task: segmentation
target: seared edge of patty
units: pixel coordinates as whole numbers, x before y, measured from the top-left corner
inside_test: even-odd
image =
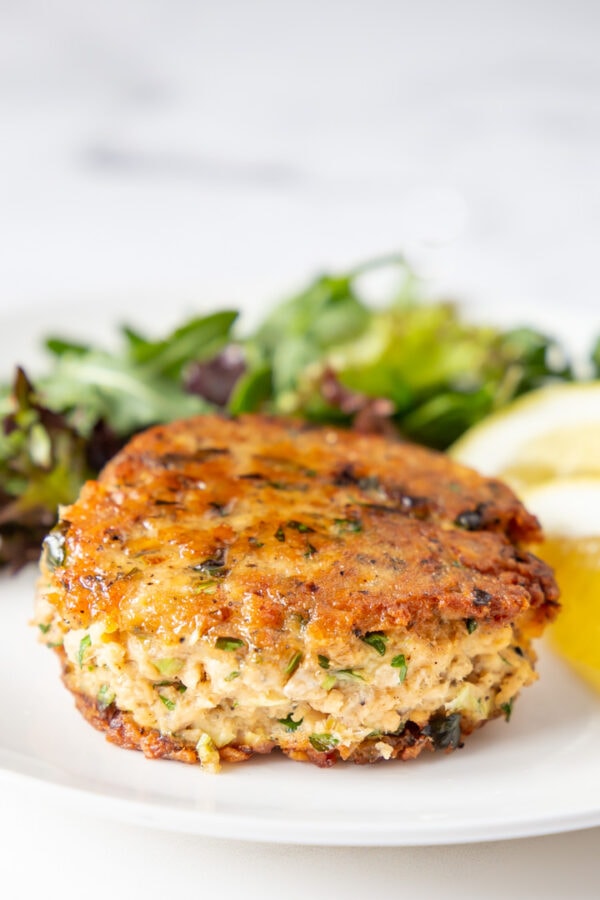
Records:
[[[219,647],[202,638],[193,647],[161,643],[155,639],[106,633],[97,625],[85,630],[67,631],[40,600],[38,615],[46,642],[55,646],[62,660],[64,680],[83,714],[115,743],[144,750],[145,755],[201,762],[209,768],[217,769],[221,758],[231,761],[278,748],[293,758],[328,765],[338,758],[360,762],[417,756],[423,749],[453,749],[475,728],[502,713],[508,717],[521,688],[535,680],[535,656],[530,643],[531,624],[524,620],[521,628],[473,626],[472,622],[442,624],[437,631],[416,635],[409,632],[370,635],[326,648],[331,656],[312,651],[291,655],[286,672],[274,661],[233,644]]]

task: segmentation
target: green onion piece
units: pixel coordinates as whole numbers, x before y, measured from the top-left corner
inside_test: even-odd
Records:
[[[386,645],[388,638],[383,632],[369,632],[362,637],[361,640],[370,646],[381,656],[385,655],[386,649]]]
[[[299,665],[302,658],[302,654],[300,651],[296,651],[291,657],[286,666],[285,671],[285,675],[291,676],[295,672]]]
[[[175,709],[175,703],[167,697],[161,694],[158,695],[158,696],[167,709],[171,711]]]
[[[511,717],[513,705],[513,701],[512,698],[509,702],[501,704],[500,708],[504,713],[506,721],[509,722]]]
[[[401,683],[405,680],[407,673],[407,665],[406,660],[404,654],[399,654],[393,658],[391,662],[391,666],[399,669],[399,680]]]
[[[320,667],[324,669],[329,669],[330,665],[330,661],[328,657],[324,655],[319,654],[318,657],[318,662]]]
[[[318,553],[318,550],[311,543],[307,543],[307,548],[304,554],[304,558],[310,559],[311,558]]]
[[[275,538],[280,542],[284,542],[285,540],[285,534],[283,529],[280,525],[275,533]]]
[[[109,684],[102,684],[99,689],[97,695],[96,700],[98,708],[103,711],[111,705],[115,699],[115,693],[110,688]]]
[[[466,628],[469,634],[471,634],[477,629],[478,625],[477,621],[472,618],[468,618],[464,620]]]
[[[291,713],[284,719],[278,719],[278,722],[285,727],[287,732],[295,732],[300,726],[303,722],[303,718],[297,721],[294,721]]]
[[[196,586],[196,591],[198,592],[210,594],[215,592],[217,588],[217,580],[208,580],[203,582]]]
[[[82,667],[86,650],[91,646],[91,638],[89,634],[86,634],[81,640],[78,651],[77,658],[80,668]]]
[[[217,649],[228,651],[234,651],[244,646],[244,641],[240,639],[232,637],[218,637],[215,645]]]
[[[229,682],[232,681],[240,676],[240,672],[238,671],[232,671],[225,677],[225,681]]]
[[[336,747],[339,743],[339,739],[329,733],[314,733],[309,736],[309,740],[314,749],[320,752],[327,752]]]
[[[42,634],[47,634],[51,627],[51,625],[49,624],[42,623],[38,623],[38,627],[40,630]]]
[[[326,691],[331,690],[335,686],[336,682],[336,675],[330,674],[325,677],[321,684],[321,688]]]
[[[180,671],[183,666],[183,661],[175,658],[162,658],[153,661],[153,664],[158,671],[163,675],[168,677],[176,675]]]
[[[339,680],[354,681],[359,681],[364,682],[365,680],[363,676],[359,674],[359,672],[353,669],[342,669],[336,671],[335,675]]]

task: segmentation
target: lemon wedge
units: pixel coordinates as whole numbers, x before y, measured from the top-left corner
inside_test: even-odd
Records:
[[[479,470],[482,474],[501,477],[519,493],[528,488],[554,479],[575,476],[590,476],[600,478],[600,381],[583,383],[570,383],[542,388],[521,397],[502,410],[488,417],[465,433],[453,446],[449,452],[452,457],[463,463]]]
[[[549,643],[591,685],[600,691],[600,381],[581,384],[568,384],[544,388],[526,395],[469,430],[448,452],[453,458],[487,475],[500,477],[510,484],[528,509],[538,517],[545,534],[545,542],[534,548],[535,553],[551,565],[561,592],[562,611],[547,633]]]
[[[552,481],[524,492],[521,496],[528,509],[540,519],[546,535],[544,543],[534,550],[553,567],[561,593],[562,611],[547,633],[549,642],[587,682],[600,691],[600,479],[571,478]]]

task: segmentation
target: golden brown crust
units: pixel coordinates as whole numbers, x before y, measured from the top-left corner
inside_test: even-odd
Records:
[[[225,417],[205,416],[151,429],[133,440],[60,516],[66,551],[65,563],[50,574],[56,609],[71,628],[84,627],[101,618],[114,630],[176,637],[195,633],[212,637],[238,635],[254,647],[286,649],[290,621],[301,619],[312,641],[451,618],[509,622],[529,610],[542,622],[555,616],[558,592],[549,567],[523,549],[523,544],[540,539],[539,525],[506,486],[455,463],[442,454],[389,439],[259,416]]]

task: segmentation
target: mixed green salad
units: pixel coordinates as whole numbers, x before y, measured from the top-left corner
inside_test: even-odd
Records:
[[[575,372],[562,349],[553,338],[526,327],[504,330],[467,321],[456,304],[426,297],[418,280],[399,259],[384,259],[341,274],[322,274],[294,296],[277,304],[254,330],[245,333],[237,310],[221,311],[193,318],[157,340],[136,327],[121,327],[119,351],[51,336],[45,340],[47,370],[33,380],[21,367],[0,391],[0,566],[15,570],[38,555],[41,541],[56,519],[58,507],[73,502],[84,480],[94,476],[133,434],[151,425],[220,409],[234,414],[258,411],[298,416],[368,431],[382,431],[438,449],[446,449],[469,427],[518,396],[551,381],[573,381]],[[368,302],[362,291],[365,274],[382,267],[398,266],[401,285],[384,302]],[[596,372],[600,375],[600,341],[591,356]]]

